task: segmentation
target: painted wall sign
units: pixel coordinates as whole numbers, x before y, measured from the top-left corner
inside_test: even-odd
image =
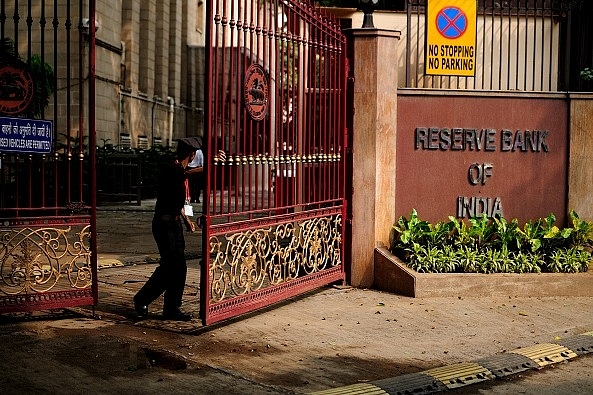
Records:
[[[446,221],[449,216],[466,219],[484,214],[490,217],[501,216],[508,220],[516,218],[521,222],[547,217],[552,212],[560,223],[566,220],[567,206],[568,142],[568,108],[565,100],[550,98],[537,99],[507,96],[497,97],[462,95],[440,96],[403,95],[398,95],[398,120],[396,182],[396,217],[409,216],[412,209],[416,209],[420,217],[431,222]]]
[[[25,63],[15,58],[0,59],[0,114],[9,115],[17,115],[26,111],[31,104],[33,99],[35,90],[33,79]]]
[[[477,0],[428,0],[426,19],[425,73],[431,75],[475,76],[477,13]]]
[[[254,120],[259,121],[264,119],[267,113],[269,100],[268,89],[269,83],[267,74],[261,65],[257,64],[251,64],[246,72],[244,83],[244,99],[246,110]]]
[[[47,154],[51,152],[52,148],[53,134],[53,125],[52,121],[16,118],[0,117],[0,151],[10,152],[27,153]]]

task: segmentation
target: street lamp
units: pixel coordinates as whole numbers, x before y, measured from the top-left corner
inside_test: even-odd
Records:
[[[364,12],[363,23],[362,28],[375,28],[373,21],[373,11],[375,10],[379,0],[358,0],[359,5],[358,9]]]

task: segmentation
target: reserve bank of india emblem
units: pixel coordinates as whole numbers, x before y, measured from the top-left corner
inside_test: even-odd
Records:
[[[267,113],[269,101],[268,98],[269,93],[268,90],[269,84],[267,74],[261,65],[257,64],[252,64],[247,70],[245,74],[244,87],[244,99],[246,110],[254,120],[259,121],[264,119]]]
[[[28,69],[26,64],[20,60],[14,59],[8,60],[4,59],[0,61],[0,114],[11,115],[17,115],[26,111],[32,102],[34,94],[34,82],[31,74]]]

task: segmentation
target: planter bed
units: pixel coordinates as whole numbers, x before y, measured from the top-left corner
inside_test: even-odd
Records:
[[[593,273],[589,271],[582,273],[533,273],[517,274],[511,273],[489,274],[467,273],[420,273],[410,268],[402,261],[391,253],[384,247],[377,247],[374,252],[374,288],[380,290],[411,297],[468,297],[501,296],[534,297],[559,296],[593,296]]]

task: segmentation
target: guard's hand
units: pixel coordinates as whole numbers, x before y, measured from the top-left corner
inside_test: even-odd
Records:
[[[196,224],[191,221],[187,221],[186,226],[186,230],[189,232],[195,232],[196,228]]]

